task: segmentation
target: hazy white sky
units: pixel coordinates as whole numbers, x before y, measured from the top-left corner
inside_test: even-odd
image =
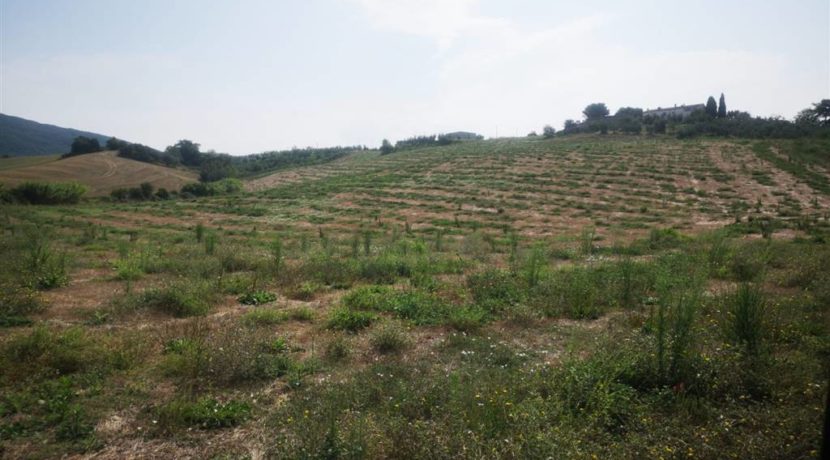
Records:
[[[790,117],[811,103],[830,96],[830,2],[826,0],[706,1],[398,0],[247,0],[229,1],[173,0],[0,0],[0,112],[48,123],[94,131],[161,148],[185,137],[200,142],[204,149],[240,154],[301,146],[379,144],[381,139],[468,129],[489,136],[523,135],[548,123],[560,128],[566,118],[579,118],[586,103],[603,101],[614,111],[621,106],[652,107],[701,102],[724,91],[728,107],[757,114]]]

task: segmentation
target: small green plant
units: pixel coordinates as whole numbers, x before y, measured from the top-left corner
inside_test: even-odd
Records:
[[[350,340],[345,336],[341,334],[338,334],[331,339],[326,345],[324,352],[324,356],[330,361],[335,362],[345,361],[352,353]]]
[[[8,283],[0,283],[0,327],[10,327],[29,324],[31,322],[25,318],[27,315],[41,311],[45,309],[46,305],[38,292],[30,287],[7,282]]]
[[[32,288],[44,290],[62,286],[68,283],[68,275],[66,270],[67,258],[65,253],[58,254],[52,248],[48,235],[35,229],[28,229],[25,234],[23,244],[24,252],[22,261],[26,284]]]
[[[446,320],[446,324],[459,331],[466,332],[471,332],[479,329],[487,321],[487,311],[474,305],[451,309],[449,314]]]
[[[524,297],[524,291],[515,278],[509,272],[493,269],[489,269],[480,273],[467,276],[467,285],[471,292],[474,299],[478,305],[488,311],[493,313],[502,311],[509,305],[516,304],[522,301]]]
[[[283,264],[283,244],[281,239],[277,236],[272,242],[270,246],[270,250],[273,262],[274,273],[278,273],[281,271]]]
[[[313,321],[315,317],[315,312],[311,308],[305,307],[299,307],[285,310],[285,314],[288,319],[296,321],[302,321],[309,322]]]
[[[205,233],[205,228],[203,224],[202,223],[198,223],[195,228],[195,232],[196,240],[197,242],[201,243],[204,237]]]
[[[330,329],[348,331],[346,332],[355,333],[371,325],[377,319],[377,315],[368,312],[354,311],[344,307],[338,307],[331,312],[328,319],[327,326]]]
[[[287,321],[287,315],[283,312],[278,310],[263,308],[256,308],[245,313],[241,318],[243,323],[250,326],[267,325],[278,324]]]
[[[765,296],[758,286],[750,283],[741,283],[736,291],[728,300],[728,337],[743,348],[744,352],[750,356],[757,356],[761,351],[764,333],[766,304]]]
[[[249,404],[233,400],[221,403],[211,398],[203,398],[196,401],[189,401],[180,399],[174,400],[156,408],[155,414],[160,426],[165,429],[189,427],[195,427],[203,429],[212,429],[236,426],[248,419],[251,414],[251,408]]]
[[[215,251],[217,241],[217,237],[214,232],[210,232],[205,235],[204,240],[205,253],[208,255],[213,255]]]
[[[135,257],[119,258],[113,264],[116,271],[116,275],[115,278],[119,280],[130,281],[134,281],[140,279],[144,274],[139,259]]]
[[[247,305],[258,305],[272,302],[277,299],[277,295],[266,291],[255,291],[246,293],[238,297],[238,301],[242,304]]]
[[[591,255],[594,251],[594,241],[596,237],[596,230],[592,227],[587,227],[582,230],[580,237],[580,252],[584,255]]]
[[[377,329],[373,332],[370,338],[370,343],[373,349],[379,353],[384,354],[398,353],[409,345],[409,341],[405,329],[398,323],[389,321],[384,323]]]
[[[210,310],[214,295],[214,291],[203,285],[196,285],[189,283],[172,284],[162,288],[157,288],[146,291],[139,297],[136,307],[148,308],[171,314],[178,317],[199,316],[204,315]]]
[[[287,296],[294,300],[308,301],[313,299],[317,292],[321,291],[324,287],[318,283],[306,281],[288,291]]]
[[[535,245],[528,256],[523,268],[522,275],[527,286],[531,288],[535,287],[539,282],[546,264],[547,258],[545,252],[544,247],[540,245]]]

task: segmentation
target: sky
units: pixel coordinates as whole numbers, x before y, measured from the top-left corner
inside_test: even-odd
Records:
[[[520,136],[549,124],[560,129],[565,119],[580,119],[582,109],[591,102],[605,102],[612,112],[623,106],[651,108],[698,103],[724,92],[728,108],[748,111],[754,115],[793,117],[798,111],[830,95],[830,0],[611,1],[495,0],[0,0],[0,112],[56,125],[91,131],[161,148],[186,138],[200,143],[203,150],[243,154],[306,146],[379,145],[381,140],[461,130],[474,131],[489,137]]]

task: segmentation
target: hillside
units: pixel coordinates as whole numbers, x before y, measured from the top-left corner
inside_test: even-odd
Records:
[[[4,114],[0,114],[0,155],[21,156],[26,156],[60,154],[69,152],[73,139],[78,136],[83,136],[95,138],[103,145],[110,136],[40,123],[22,118]]]
[[[668,137],[577,135],[548,140],[533,138],[489,140],[381,154],[367,150],[313,166],[295,167],[249,181],[245,192],[199,198],[122,202],[90,200],[66,206],[3,205],[0,214],[0,287],[0,404],[0,453],[10,458],[74,457],[122,458],[125,451],[138,458],[621,458],[817,458],[830,350],[830,192],[826,140],[677,139]],[[96,185],[95,193],[162,177],[184,182],[191,174],[114,157],[109,151],[0,172],[0,177],[76,180]]]
[[[586,226],[595,226],[600,234],[640,234],[655,226],[674,226],[695,231],[724,225],[756,208],[763,215],[783,217],[810,213],[830,205],[827,162],[813,161],[807,156],[799,163],[797,144],[789,141],[751,144],[743,141],[679,141],[671,139],[605,138],[598,136],[575,137],[549,141],[537,139],[510,139],[417,150],[370,158],[362,156],[315,167],[301,168],[269,175],[247,183],[250,190],[261,192],[246,200],[264,207],[277,206],[285,213],[294,201],[288,198],[298,194],[317,197],[326,204],[296,218],[327,227],[348,227],[356,217],[373,215],[428,231],[458,226],[498,231],[507,226],[529,235],[552,236]]]
[[[0,160],[0,182],[12,186],[25,181],[60,182],[75,181],[90,187],[87,196],[97,196],[106,195],[115,188],[135,187],[144,182],[149,182],[157,188],[163,187],[171,191],[180,189],[183,184],[197,180],[197,175],[191,171],[166,167],[118,157],[114,151],[88,154],[37,164],[13,168],[3,168],[3,161],[13,161],[14,159]]]

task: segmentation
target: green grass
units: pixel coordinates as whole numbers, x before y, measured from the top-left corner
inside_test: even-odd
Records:
[[[237,458],[254,445],[268,458],[810,458],[817,455],[830,351],[830,248],[830,229],[821,195],[805,197],[785,188],[780,171],[808,180],[768,162],[728,171],[718,168],[713,148],[730,164],[743,165],[753,143],[607,135],[545,140],[509,139],[414,150],[379,157],[371,152],[308,168],[298,168],[266,190],[172,201],[116,203],[90,200],[74,205],[0,207],[0,268],[0,444],[6,453],[37,458],[104,455],[126,444],[139,456],[152,456],[162,444],[170,456]],[[816,145],[781,142],[800,166],[813,172],[821,163]],[[761,202],[742,194],[751,178],[773,183]]]

